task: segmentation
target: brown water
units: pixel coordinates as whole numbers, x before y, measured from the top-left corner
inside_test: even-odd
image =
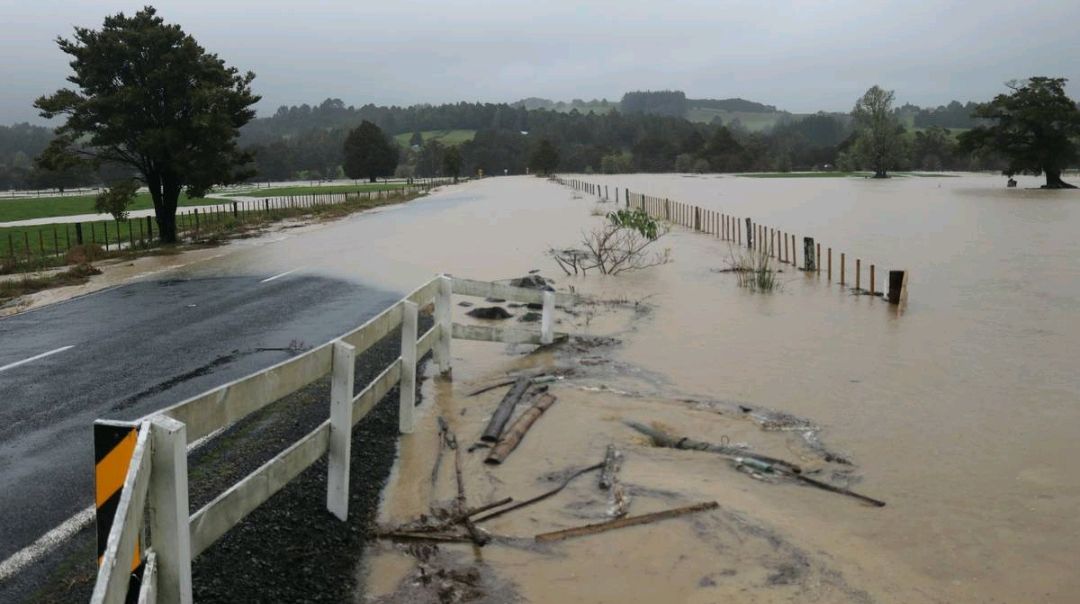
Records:
[[[543,489],[539,475],[597,459],[608,439],[628,447],[627,480],[658,492],[635,497],[633,514],[705,499],[717,499],[725,512],[696,522],[676,521],[580,540],[548,553],[498,546],[485,547],[484,559],[531,601],[871,600],[892,601],[1075,601],[1080,585],[1075,569],[1080,553],[1080,479],[1071,464],[1080,454],[1080,380],[1076,356],[1080,346],[1080,193],[1006,190],[1000,177],[861,179],[765,179],[636,175],[591,179],[747,217],[818,241],[880,267],[911,269],[910,303],[902,316],[881,300],[852,296],[824,278],[785,271],[780,293],[759,296],[737,288],[733,275],[715,273],[731,254],[728,243],[678,230],[666,238],[674,263],[618,278],[563,279],[544,249],[574,244],[591,220],[592,200],[536,178],[497,178],[464,185],[412,204],[368,213],[226,258],[218,264],[273,272],[301,268],[406,291],[439,271],[480,279],[509,278],[537,268],[578,290],[650,303],[647,317],[621,311],[563,320],[560,329],[618,334],[624,344],[605,357],[625,369],[589,379],[646,395],[629,397],[559,386],[560,403],[536,425],[545,435],[525,442],[508,465],[489,473],[475,457],[467,459],[472,504],[499,493],[520,497]],[[649,449],[617,422],[622,416],[658,420],[707,441],[726,436],[788,458],[802,455],[787,439],[749,424],[671,402],[680,395],[742,401],[811,418],[825,427],[822,439],[857,462],[860,490],[889,502],[888,508],[870,509],[831,494],[752,481],[694,453]],[[451,492],[446,477],[433,494],[429,485],[436,413],[450,416],[463,442],[475,437],[500,393],[465,401],[461,394],[476,382],[524,366],[557,362],[511,354],[501,345],[454,342],[454,382],[430,382],[417,433],[402,440],[401,462],[383,508],[384,520],[405,520]],[[557,503],[491,528],[517,537],[584,522],[564,505],[595,499],[589,477]],[[412,564],[396,549],[374,558],[365,576],[373,594],[389,592]],[[776,588],[759,572],[781,550],[791,561],[809,557],[807,580]]]

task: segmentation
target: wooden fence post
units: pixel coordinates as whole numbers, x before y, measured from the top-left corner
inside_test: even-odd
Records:
[[[342,522],[348,519],[351,448],[352,415],[355,368],[355,347],[341,341],[335,341],[333,345],[330,412],[330,431],[327,464],[328,471],[326,505],[328,510]]]
[[[856,258],[856,263],[855,288],[857,290],[861,289],[861,259]]]
[[[408,300],[404,300],[402,309],[403,315],[401,334],[401,375],[399,387],[399,431],[404,434],[411,434],[414,429],[414,421],[416,388],[417,336],[418,308],[417,304]]]
[[[555,296],[553,292],[544,290],[543,295],[543,304],[541,326],[541,344],[550,344],[554,342],[554,316]]]
[[[821,272],[821,246],[819,242],[816,246],[816,251],[814,256],[815,260],[816,271],[819,273]]]
[[[840,253],[840,285],[845,285],[845,253]]]
[[[163,602],[190,604],[193,600],[192,590],[186,429],[185,424],[166,416],[157,416],[149,421],[151,452],[151,466],[148,496],[150,538],[152,547],[156,554],[157,574],[157,593]]]
[[[746,222],[747,248],[753,248],[754,244],[753,238],[752,221],[748,216],[745,220]]]
[[[452,317],[452,278],[442,274],[438,279],[438,291],[435,303],[435,322],[438,329],[438,337],[435,345],[434,354],[435,360],[442,374],[447,374],[452,370],[451,357]]]
[[[816,272],[817,268],[814,239],[811,237],[804,237],[804,270],[808,272]]]
[[[902,306],[906,305],[908,293],[908,270],[891,270],[889,273],[889,279],[888,300],[890,303]]]
[[[870,280],[870,284],[869,291],[871,295],[875,295],[875,289],[876,285],[875,281],[876,277],[875,270],[875,265],[871,263],[869,272]]]
[[[830,246],[827,250],[827,264],[828,268],[827,273],[827,279],[830,283],[832,279],[832,268],[833,264],[832,259],[832,251]]]

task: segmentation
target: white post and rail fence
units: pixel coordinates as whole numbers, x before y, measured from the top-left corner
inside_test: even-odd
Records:
[[[196,396],[134,422],[95,421],[95,473],[99,569],[91,601],[95,603],[119,603],[128,600],[130,590],[137,589],[138,602],[192,602],[191,561],[312,464],[327,455],[327,510],[342,521],[348,517],[351,430],[394,386],[399,386],[399,430],[406,435],[414,430],[417,362],[430,351],[441,373],[451,370],[450,342],[454,339],[541,345],[565,336],[554,331],[554,305],[574,303],[573,295],[439,275],[360,326],[334,340],[281,363]],[[328,375],[331,383],[329,416],[324,422],[189,516],[187,451],[198,440],[208,438],[245,417]],[[540,331],[453,323],[451,295],[499,298],[544,306]],[[401,354],[354,396],[355,359],[400,326]],[[424,334],[418,334],[418,311],[434,303],[434,324]]]

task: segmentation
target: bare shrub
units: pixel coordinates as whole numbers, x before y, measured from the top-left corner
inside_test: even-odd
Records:
[[[65,263],[79,265],[95,261],[106,257],[106,252],[100,245],[92,244],[84,244],[71,247],[65,254]]]
[[[777,276],[777,271],[771,267],[771,259],[767,250],[763,248],[756,250],[744,250],[740,248],[731,248],[729,252],[730,256],[728,272],[735,272],[738,285],[755,292],[770,293],[781,289],[781,284]]]
[[[670,250],[654,251],[654,245],[668,230],[643,211],[619,210],[608,214],[604,224],[583,235],[582,248],[557,250],[551,249],[549,253],[567,275],[581,274],[586,275],[588,270],[597,269],[601,274],[614,275],[631,270],[638,270],[670,262]]]

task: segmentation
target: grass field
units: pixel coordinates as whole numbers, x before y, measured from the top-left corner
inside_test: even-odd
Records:
[[[19,199],[0,199],[0,222],[5,222],[30,219],[95,213],[94,207],[94,196],[74,196],[70,197],[50,197]],[[149,193],[139,193],[131,206],[131,210],[148,209],[154,207]],[[180,206],[195,206],[220,203],[220,201],[200,198],[190,199],[181,193]]]
[[[303,185],[262,189],[256,189],[246,192],[228,193],[226,197],[244,196],[257,198],[287,196],[337,193],[391,190],[399,189],[406,186],[402,183],[392,183],[388,184],[376,183],[365,183],[361,184],[337,185]]]
[[[434,139],[445,145],[455,145],[470,141],[474,138],[476,130],[458,129],[456,130],[442,130],[422,131],[421,135],[425,142]],[[395,140],[402,146],[408,146],[413,133],[402,133],[394,136]]]

